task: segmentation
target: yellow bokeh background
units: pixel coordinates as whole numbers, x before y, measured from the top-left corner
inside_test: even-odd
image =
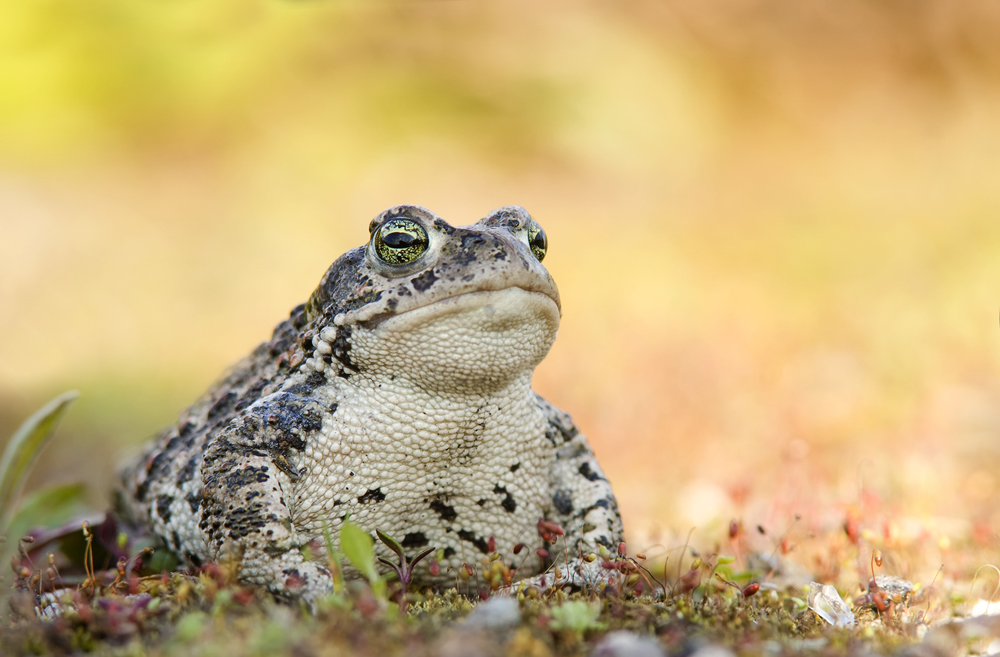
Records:
[[[551,244],[546,263],[561,287],[565,315],[557,344],[536,373],[536,389],[576,417],[617,489],[633,542],[669,542],[695,525],[707,536],[736,517],[778,528],[798,512],[811,529],[835,528],[850,507],[864,507],[901,533],[993,536],[1000,528],[1000,8],[995,2],[721,0],[717,2],[298,0],[33,0],[0,7],[0,432],[4,436],[51,395],[74,387],[83,393],[31,479],[34,487],[57,481],[87,481],[94,507],[102,506],[121,451],[152,435],[307,296],[336,255],[366,241],[368,220],[394,203],[423,204],[454,224],[472,223],[494,207],[520,203],[546,228]]]

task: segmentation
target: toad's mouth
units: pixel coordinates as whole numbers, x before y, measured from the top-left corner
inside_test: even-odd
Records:
[[[487,307],[500,300],[506,311],[516,313],[517,308],[506,308],[509,304],[502,301],[507,297],[519,300],[529,312],[539,301],[544,305],[551,305],[550,311],[554,310],[556,324],[561,313],[560,299],[557,292],[553,286],[515,285],[508,284],[495,287],[482,287],[441,298],[423,300],[408,298],[400,299],[401,303],[394,299],[389,302],[389,309],[384,305],[370,304],[349,312],[338,315],[334,320],[336,325],[356,325],[373,332],[385,323],[405,317],[404,324],[410,319],[424,320],[456,313],[466,312],[480,306]]]
[[[459,294],[395,313],[382,313],[360,323],[367,330],[382,332],[402,332],[416,330],[441,320],[450,319],[452,324],[467,326],[467,330],[509,331],[525,325],[542,324],[551,327],[553,331],[558,327],[561,312],[558,300],[541,291],[526,289],[516,285],[496,290],[481,290]]]

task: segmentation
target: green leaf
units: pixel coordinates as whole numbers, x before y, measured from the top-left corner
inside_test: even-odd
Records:
[[[342,555],[334,546],[329,526],[324,519],[322,526],[329,565],[333,580],[333,584],[334,594],[340,594],[344,588],[344,583],[342,571]]]
[[[346,519],[340,527],[340,547],[350,562],[371,584],[376,594],[381,595],[385,588],[385,581],[381,578],[375,565],[374,544],[372,537],[349,519]]]
[[[403,549],[399,543],[391,536],[376,528],[376,534],[380,541],[392,550],[400,559],[400,565],[405,565],[405,558]]]
[[[588,630],[605,629],[605,624],[598,621],[601,611],[601,605],[593,605],[583,601],[568,601],[559,606],[551,608],[552,620],[550,625],[553,629],[583,633]]]
[[[6,534],[9,520],[14,514],[14,508],[28,474],[43,448],[48,442],[70,403],[78,397],[77,391],[70,391],[55,398],[26,420],[15,433],[8,444],[0,461],[0,535]]]
[[[52,528],[66,522],[82,511],[85,485],[78,483],[45,488],[28,495],[21,504],[8,525],[8,539],[12,542],[16,541],[32,529],[38,527]]]

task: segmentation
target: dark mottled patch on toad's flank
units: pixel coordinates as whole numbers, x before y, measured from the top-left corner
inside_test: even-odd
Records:
[[[515,473],[520,467],[522,463],[519,462],[512,465],[511,465],[509,469],[511,473]]]
[[[197,513],[203,499],[201,492],[193,493],[186,496],[185,499],[188,503],[192,512],[193,513]]]
[[[411,283],[416,290],[420,292],[424,292],[430,288],[438,279],[433,269],[428,269],[427,271],[411,279]]]
[[[593,471],[590,466],[588,462],[584,461],[580,466],[579,471],[580,474],[590,481],[596,481],[605,479],[600,474]]]
[[[240,413],[259,399],[262,391],[269,383],[268,379],[260,378],[250,388],[246,390],[233,407],[233,413]]]
[[[135,491],[135,495],[136,499],[140,502],[145,502],[152,481],[147,477],[143,482],[136,487]]]
[[[146,471],[149,478],[158,478],[161,474],[165,472],[169,464],[170,459],[167,453],[161,451],[150,461]]]
[[[570,489],[557,489],[552,498],[553,504],[557,511],[563,515],[569,515],[573,510],[572,493]]]
[[[217,400],[207,412],[206,419],[210,423],[217,418],[229,412],[235,404],[238,395],[233,391],[229,391]]]
[[[593,538],[594,542],[607,548],[611,549],[616,547],[612,538],[602,535]]]
[[[300,396],[308,396],[316,386],[311,386],[307,381],[290,386],[282,391],[285,393]]]
[[[306,385],[310,386],[311,388],[315,388],[324,385],[326,382],[326,377],[320,372],[313,371],[307,378],[306,381]]]
[[[263,506],[260,502],[228,510],[224,516],[223,527],[229,531],[229,536],[234,539],[244,538],[264,526],[268,521],[272,522],[278,520],[274,514],[263,515]]]
[[[154,506],[156,514],[165,524],[170,522],[171,516],[170,505],[173,501],[173,497],[165,494],[161,494],[157,496]]]
[[[612,507],[612,503],[608,500],[603,498],[586,508],[580,511],[577,515],[579,517],[584,517],[592,511],[599,508],[611,511]]]
[[[435,500],[430,503],[430,508],[434,511],[446,522],[451,522],[455,520],[458,514],[452,506],[446,504],[440,500]]]
[[[301,435],[318,431],[322,428],[322,418],[316,408],[321,402],[318,398],[300,396],[289,390],[270,395],[253,408],[253,416],[245,418],[246,428],[252,432],[260,430],[263,426],[254,426],[265,423],[280,436],[279,441],[281,447],[290,447],[300,450],[305,447]]]
[[[224,479],[226,486],[231,490],[239,487],[250,486],[254,483],[264,483],[270,479],[267,466],[257,467],[248,465],[243,468],[230,473]]]
[[[381,502],[386,498],[385,494],[381,491],[381,487],[376,489],[370,489],[363,495],[357,498],[357,499],[360,504],[364,504],[374,502]]]
[[[476,536],[473,532],[466,530],[460,530],[456,533],[462,540],[473,544],[482,554],[489,554],[488,542],[481,537]]]
[[[426,536],[423,532],[415,532],[406,534],[400,544],[403,548],[418,548],[426,546],[429,542]]]
[[[351,359],[350,353],[351,349],[350,336],[351,338],[351,330],[349,326],[342,326],[336,328],[336,335],[331,344],[333,355],[344,367],[354,371],[358,369]]]
[[[498,495],[502,494],[505,496],[500,504],[503,509],[509,513],[513,513],[516,509],[516,502],[511,494],[507,491],[506,487],[497,484],[493,490],[493,493]]]

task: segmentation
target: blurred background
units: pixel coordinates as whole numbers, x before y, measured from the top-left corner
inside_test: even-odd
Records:
[[[335,256],[366,241],[368,220],[394,203],[423,204],[454,224],[468,224],[502,204],[523,204],[550,235],[547,265],[562,289],[564,314],[559,340],[535,377],[536,389],[572,415],[588,435],[619,494],[632,546],[681,545],[689,528],[703,545],[724,540],[731,518],[779,537],[788,529],[801,546],[852,521],[881,545],[920,545],[922,557],[898,566],[903,576],[947,562],[950,546],[966,541],[996,555],[1000,525],[1000,7],[996,2],[720,0],[714,3],[476,0],[94,0],[3,3],[0,21],[0,441],[48,398],[68,388],[82,393],[30,480],[32,489],[57,482],[86,481],[91,506],[101,509],[121,454],[173,420],[226,366],[249,351],[311,291]]]

